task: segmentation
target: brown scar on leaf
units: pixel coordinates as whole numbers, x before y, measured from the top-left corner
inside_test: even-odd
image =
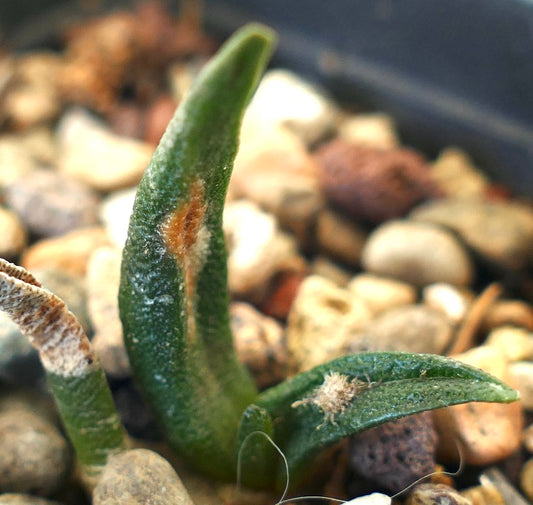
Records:
[[[379,383],[371,382],[368,376],[367,381],[363,381],[357,378],[351,378],[337,372],[330,372],[324,376],[324,382],[314,390],[311,395],[304,399],[293,402],[290,407],[296,408],[305,405],[315,405],[320,408],[324,415],[323,422],[316,428],[319,429],[329,423],[336,425],[335,417],[339,414],[343,413],[351,401],[365,391],[377,385]]]
[[[184,272],[185,290],[187,302],[188,332],[190,338],[194,338],[195,332],[195,298],[197,277],[200,270],[203,266],[207,257],[209,241],[209,232],[205,225],[205,218],[207,206],[204,196],[204,185],[198,178],[190,185],[190,192],[185,202],[167,216],[161,227],[161,234],[168,252],[173,255]]]
[[[79,322],[68,309],[63,301],[51,292],[41,287],[40,283],[27,271],[23,268],[10,263],[0,257],[0,309],[6,312],[39,351],[43,364],[48,371],[63,376],[81,376],[88,372],[96,359],[86,335]]]

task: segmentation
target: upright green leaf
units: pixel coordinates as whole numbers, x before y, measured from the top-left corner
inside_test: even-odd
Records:
[[[272,50],[274,34],[265,27],[250,25],[235,34],[207,66],[171,121],[139,186],[123,257],[119,302],[126,343],[135,376],[150,402],[171,445],[203,471],[218,477],[230,478],[234,476],[235,439],[241,414],[257,393],[251,378],[236,359],[229,323],[227,281],[226,250],[222,227],[222,214],[226,191],[238,142],[239,129],[244,109],[256,86]]]
[[[431,355],[396,352],[376,352],[345,356],[301,374],[261,394],[256,401],[256,406],[270,415],[274,429],[273,437],[287,457],[292,484],[298,483],[318,452],[347,436],[373,427],[379,424],[419,412],[472,401],[495,402],[511,402],[518,399],[518,393],[501,381],[480,370],[447,358]],[[285,476],[283,467],[277,474],[278,486],[284,483]]]

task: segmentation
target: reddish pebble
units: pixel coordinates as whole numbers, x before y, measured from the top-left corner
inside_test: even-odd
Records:
[[[146,113],[145,124],[144,140],[149,143],[158,144],[162,136],[176,109],[177,105],[176,101],[169,96],[162,96],[153,103]]]
[[[305,277],[304,272],[293,271],[281,272],[274,280],[272,288],[266,300],[261,306],[261,310],[264,314],[284,321],[287,317],[300,286]]]

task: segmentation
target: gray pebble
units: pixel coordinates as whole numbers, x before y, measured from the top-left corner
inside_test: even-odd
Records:
[[[49,496],[63,486],[72,466],[71,455],[68,443],[55,426],[29,410],[21,409],[10,409],[0,412],[0,480],[0,492],[13,492],[28,493]]]
[[[170,464],[163,458],[154,452],[144,449],[136,449],[123,452],[110,458],[93,493],[93,505],[193,505],[192,501],[178,476]]]
[[[362,253],[362,263],[365,269],[375,274],[399,279],[419,287],[438,282],[443,282],[454,285],[463,286],[469,285],[473,276],[473,266],[471,260],[462,244],[449,232],[436,225],[426,223],[398,220],[386,223],[376,228],[367,241]]]
[[[61,235],[77,228],[94,225],[98,222],[98,198],[95,193],[83,184],[63,177],[54,171],[39,169],[26,176],[20,178],[5,187],[5,201],[21,218],[31,232],[39,237],[48,237]]]
[[[364,330],[357,335],[352,342],[352,352],[367,351],[405,351],[419,353],[427,353],[442,354],[450,343],[453,336],[453,327],[448,318],[438,311],[421,305],[414,304],[393,308],[378,315],[367,324]]]
[[[533,247],[533,211],[524,205],[512,202],[489,202],[479,199],[446,199],[429,202],[416,208],[411,214],[412,219],[446,226],[458,233],[466,243],[482,256],[488,260],[508,269],[517,270],[524,268],[531,259],[531,251]]]

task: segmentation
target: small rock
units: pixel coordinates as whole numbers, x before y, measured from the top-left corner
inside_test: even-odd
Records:
[[[283,228],[293,231],[300,243],[306,245],[310,242],[316,215],[323,205],[323,199],[318,183],[317,174],[318,168],[315,160],[307,151],[302,142],[285,128],[269,129],[262,124],[258,126],[243,125],[240,145],[229,186],[228,199],[244,198],[254,202],[262,208],[275,215]]]
[[[522,404],[525,409],[532,410],[533,408],[533,362],[529,361],[518,361],[509,364],[509,374],[513,383],[520,394],[520,399]]]
[[[336,262],[334,262],[329,258],[321,255],[317,255],[313,259],[310,265],[310,273],[327,279],[341,287],[346,287],[352,278],[352,273],[345,268],[341,266]]]
[[[459,149],[454,147],[444,149],[430,168],[432,175],[445,195],[451,197],[477,197],[482,198],[485,194],[489,186],[490,182],[482,172],[476,167],[466,153]]]
[[[473,505],[469,499],[461,495],[458,491],[451,487],[443,484],[437,484],[427,483],[427,484],[418,484],[409,495],[406,501],[406,505]]]
[[[447,316],[450,321],[457,325],[461,323],[467,314],[472,298],[464,290],[460,290],[455,286],[443,283],[437,283],[426,286],[423,290],[423,301],[425,305],[441,312]]]
[[[385,114],[379,113],[371,113],[369,114],[360,114],[350,115],[342,119],[338,128],[338,134],[340,138],[348,142],[362,146],[386,150],[398,147],[400,143],[395,128],[394,123],[391,117]]]
[[[246,111],[244,123],[251,122],[284,126],[291,130],[307,144],[313,144],[329,133],[334,130],[338,112],[335,105],[318,88],[303,80],[292,72],[282,69],[275,69],[267,72],[262,79]]]
[[[47,239],[40,240],[28,248],[23,255],[20,262],[21,266],[30,271],[41,269],[54,269],[63,270],[76,277],[84,277],[86,273],[87,263],[90,256],[95,249],[101,246],[109,244],[109,240],[104,229],[100,227],[90,227],[73,231],[61,236]]]
[[[124,137],[136,139],[140,139],[144,136],[145,124],[145,113],[142,107],[132,102],[117,103],[107,116],[108,121],[112,132],[120,137]]]
[[[15,83],[7,92],[2,104],[3,114],[12,126],[19,129],[26,129],[30,127],[54,120],[59,115],[61,108],[61,101],[58,94],[56,85],[58,72],[61,67],[61,58],[51,52],[33,52],[18,58],[16,62],[15,77]]]
[[[36,385],[42,382],[44,377],[44,371],[39,358],[38,352],[30,343],[28,338],[22,334],[19,328],[5,312],[0,311],[0,380],[4,381],[11,385],[28,386]]]
[[[38,167],[38,163],[27,149],[22,140],[18,137],[5,135],[0,138],[0,188],[2,188],[23,176],[30,173]]]
[[[0,504],[3,505],[61,505],[59,502],[24,494],[5,493],[0,495]]]
[[[527,461],[524,465],[522,469],[520,477],[520,481],[521,487],[528,500],[533,501],[533,458]]]
[[[520,447],[523,424],[523,417],[522,406],[520,402],[514,402],[509,404],[487,403],[482,402],[457,405],[433,411],[435,425],[439,434],[439,447],[438,452],[443,459],[458,462],[461,456],[464,465],[487,465],[501,460],[512,454]],[[506,358],[499,350],[486,346],[480,346],[472,349],[460,355],[452,356],[458,360],[480,368],[504,381],[509,383],[511,378],[508,371],[508,363]]]
[[[77,181],[66,179],[52,170],[34,170],[31,174],[22,177],[6,186],[4,193],[6,202],[21,218],[29,230],[38,237],[48,237],[57,236],[82,227],[96,225],[98,221],[97,209],[98,201],[97,195],[83,184]]]
[[[193,505],[192,501],[178,476],[170,464],[158,454],[145,449],[133,449],[119,454],[110,458],[93,492],[93,505],[144,505],[149,503],[153,505]]]
[[[2,449],[0,453],[0,492],[34,493],[40,495],[49,496],[63,486],[72,466],[71,456],[68,443],[55,426],[46,421],[32,412],[18,409],[14,410],[0,410],[0,445]]]
[[[502,326],[512,325],[533,331],[533,308],[528,304],[521,300],[496,300],[491,306],[490,310],[485,316],[483,322],[484,329],[488,330]]]
[[[430,224],[398,220],[385,223],[374,230],[367,241],[362,253],[362,264],[365,269],[375,274],[398,279],[420,287],[435,283],[441,282],[459,286],[466,286],[471,283],[473,275],[473,267],[472,262],[465,249],[461,244],[452,234],[441,228]]]
[[[94,251],[89,260],[87,270],[88,310],[95,333],[92,342],[94,348],[106,373],[115,378],[126,378],[131,376],[131,371],[128,356],[124,345],[122,327],[119,316],[118,297],[120,278],[121,251],[110,247],[100,247]]]
[[[516,502],[514,501],[506,501],[499,490],[493,482],[485,478],[483,474],[480,477],[481,485],[471,487],[461,491],[461,495],[467,499],[474,505],[507,505]],[[515,503],[521,503],[520,501]]]
[[[392,308],[379,314],[366,325],[363,330],[354,335],[350,345],[350,352],[371,351],[404,351],[418,353],[442,354],[449,345],[453,337],[453,331],[451,323],[442,313],[421,305],[406,305]]]
[[[309,276],[303,282],[291,309],[288,319],[287,332],[287,343],[290,365],[293,371],[303,371],[342,355],[348,351],[353,335],[365,325],[371,319],[371,312],[365,302],[348,291],[337,286],[329,280],[316,276]]]
[[[429,411],[403,418],[396,421],[389,422],[350,437],[350,468],[366,481],[370,481],[384,491],[395,493],[402,491],[416,480],[434,471],[436,466],[435,457],[437,436]]]
[[[305,272],[301,271],[287,271],[279,274],[274,277],[272,281],[267,295],[260,305],[260,309],[263,314],[270,316],[282,321],[285,321],[289,313],[300,286],[306,276]]]
[[[342,140],[336,139],[326,144],[317,151],[316,156],[320,166],[319,178],[323,193],[329,201],[354,218],[375,224],[391,219],[403,216],[419,202],[439,195],[438,188],[432,179],[424,160],[419,154],[407,149],[382,150],[359,146]]]
[[[43,126],[22,132],[16,136],[17,141],[21,143],[21,145],[37,163],[46,166],[54,166],[57,158],[57,147],[56,145],[53,131],[51,127]]]
[[[276,274],[285,271],[301,271],[306,267],[303,259],[298,255],[296,243],[293,237],[280,231],[273,216],[260,210],[256,205],[246,201],[229,202],[224,209],[224,230],[228,246],[228,280],[230,291],[238,295],[249,295],[256,301],[264,299],[270,282]]]
[[[524,430],[523,435],[523,440],[525,448],[531,453],[533,453],[533,424],[531,424]]]
[[[27,244],[27,232],[25,226],[19,218],[16,213],[4,207],[0,207],[0,237],[2,237],[0,244],[0,257],[10,260],[12,260],[17,256],[22,253]]]
[[[366,238],[366,232],[354,222],[348,219],[344,215],[329,209],[324,209],[319,213],[316,225],[316,239],[319,250],[336,258],[351,266],[358,266],[360,262],[361,254]]]
[[[511,362],[525,360],[533,360],[533,334],[523,328],[519,328],[512,326],[501,326],[492,330],[485,341],[484,345],[495,348],[501,353]]]
[[[397,306],[413,304],[417,298],[416,289],[409,284],[392,279],[378,276],[366,273],[362,273],[355,276],[347,285],[348,290],[365,301],[374,314],[379,313]]]
[[[122,248],[126,241],[129,222],[137,190],[138,188],[134,187],[114,192],[107,196],[103,201],[100,207],[100,216],[104,224],[109,237],[112,243],[117,247]]]
[[[459,234],[465,243],[487,260],[507,269],[516,270],[521,270],[530,262],[533,245],[533,210],[522,204],[510,202],[490,202],[477,199],[463,199],[444,199],[426,203],[416,208],[411,214],[411,218],[419,221],[436,224],[447,227]]]
[[[158,98],[147,110],[145,119],[146,123],[143,140],[150,144],[157,145],[159,142],[168,125],[173,116],[177,106],[177,102],[172,97],[164,95]]]
[[[104,191],[110,191],[134,185],[138,183],[153,154],[153,146],[136,140],[115,135],[106,127],[81,109],[74,109],[64,114],[59,124],[57,133],[59,151],[58,170],[65,176],[74,178],[97,190]]]
[[[283,329],[279,323],[273,319],[265,316],[248,304],[243,302],[233,302],[230,309],[231,325],[234,336],[236,350],[240,361],[245,364],[252,374],[257,385],[262,389],[280,382],[287,376],[287,352],[285,344],[285,337]]]

